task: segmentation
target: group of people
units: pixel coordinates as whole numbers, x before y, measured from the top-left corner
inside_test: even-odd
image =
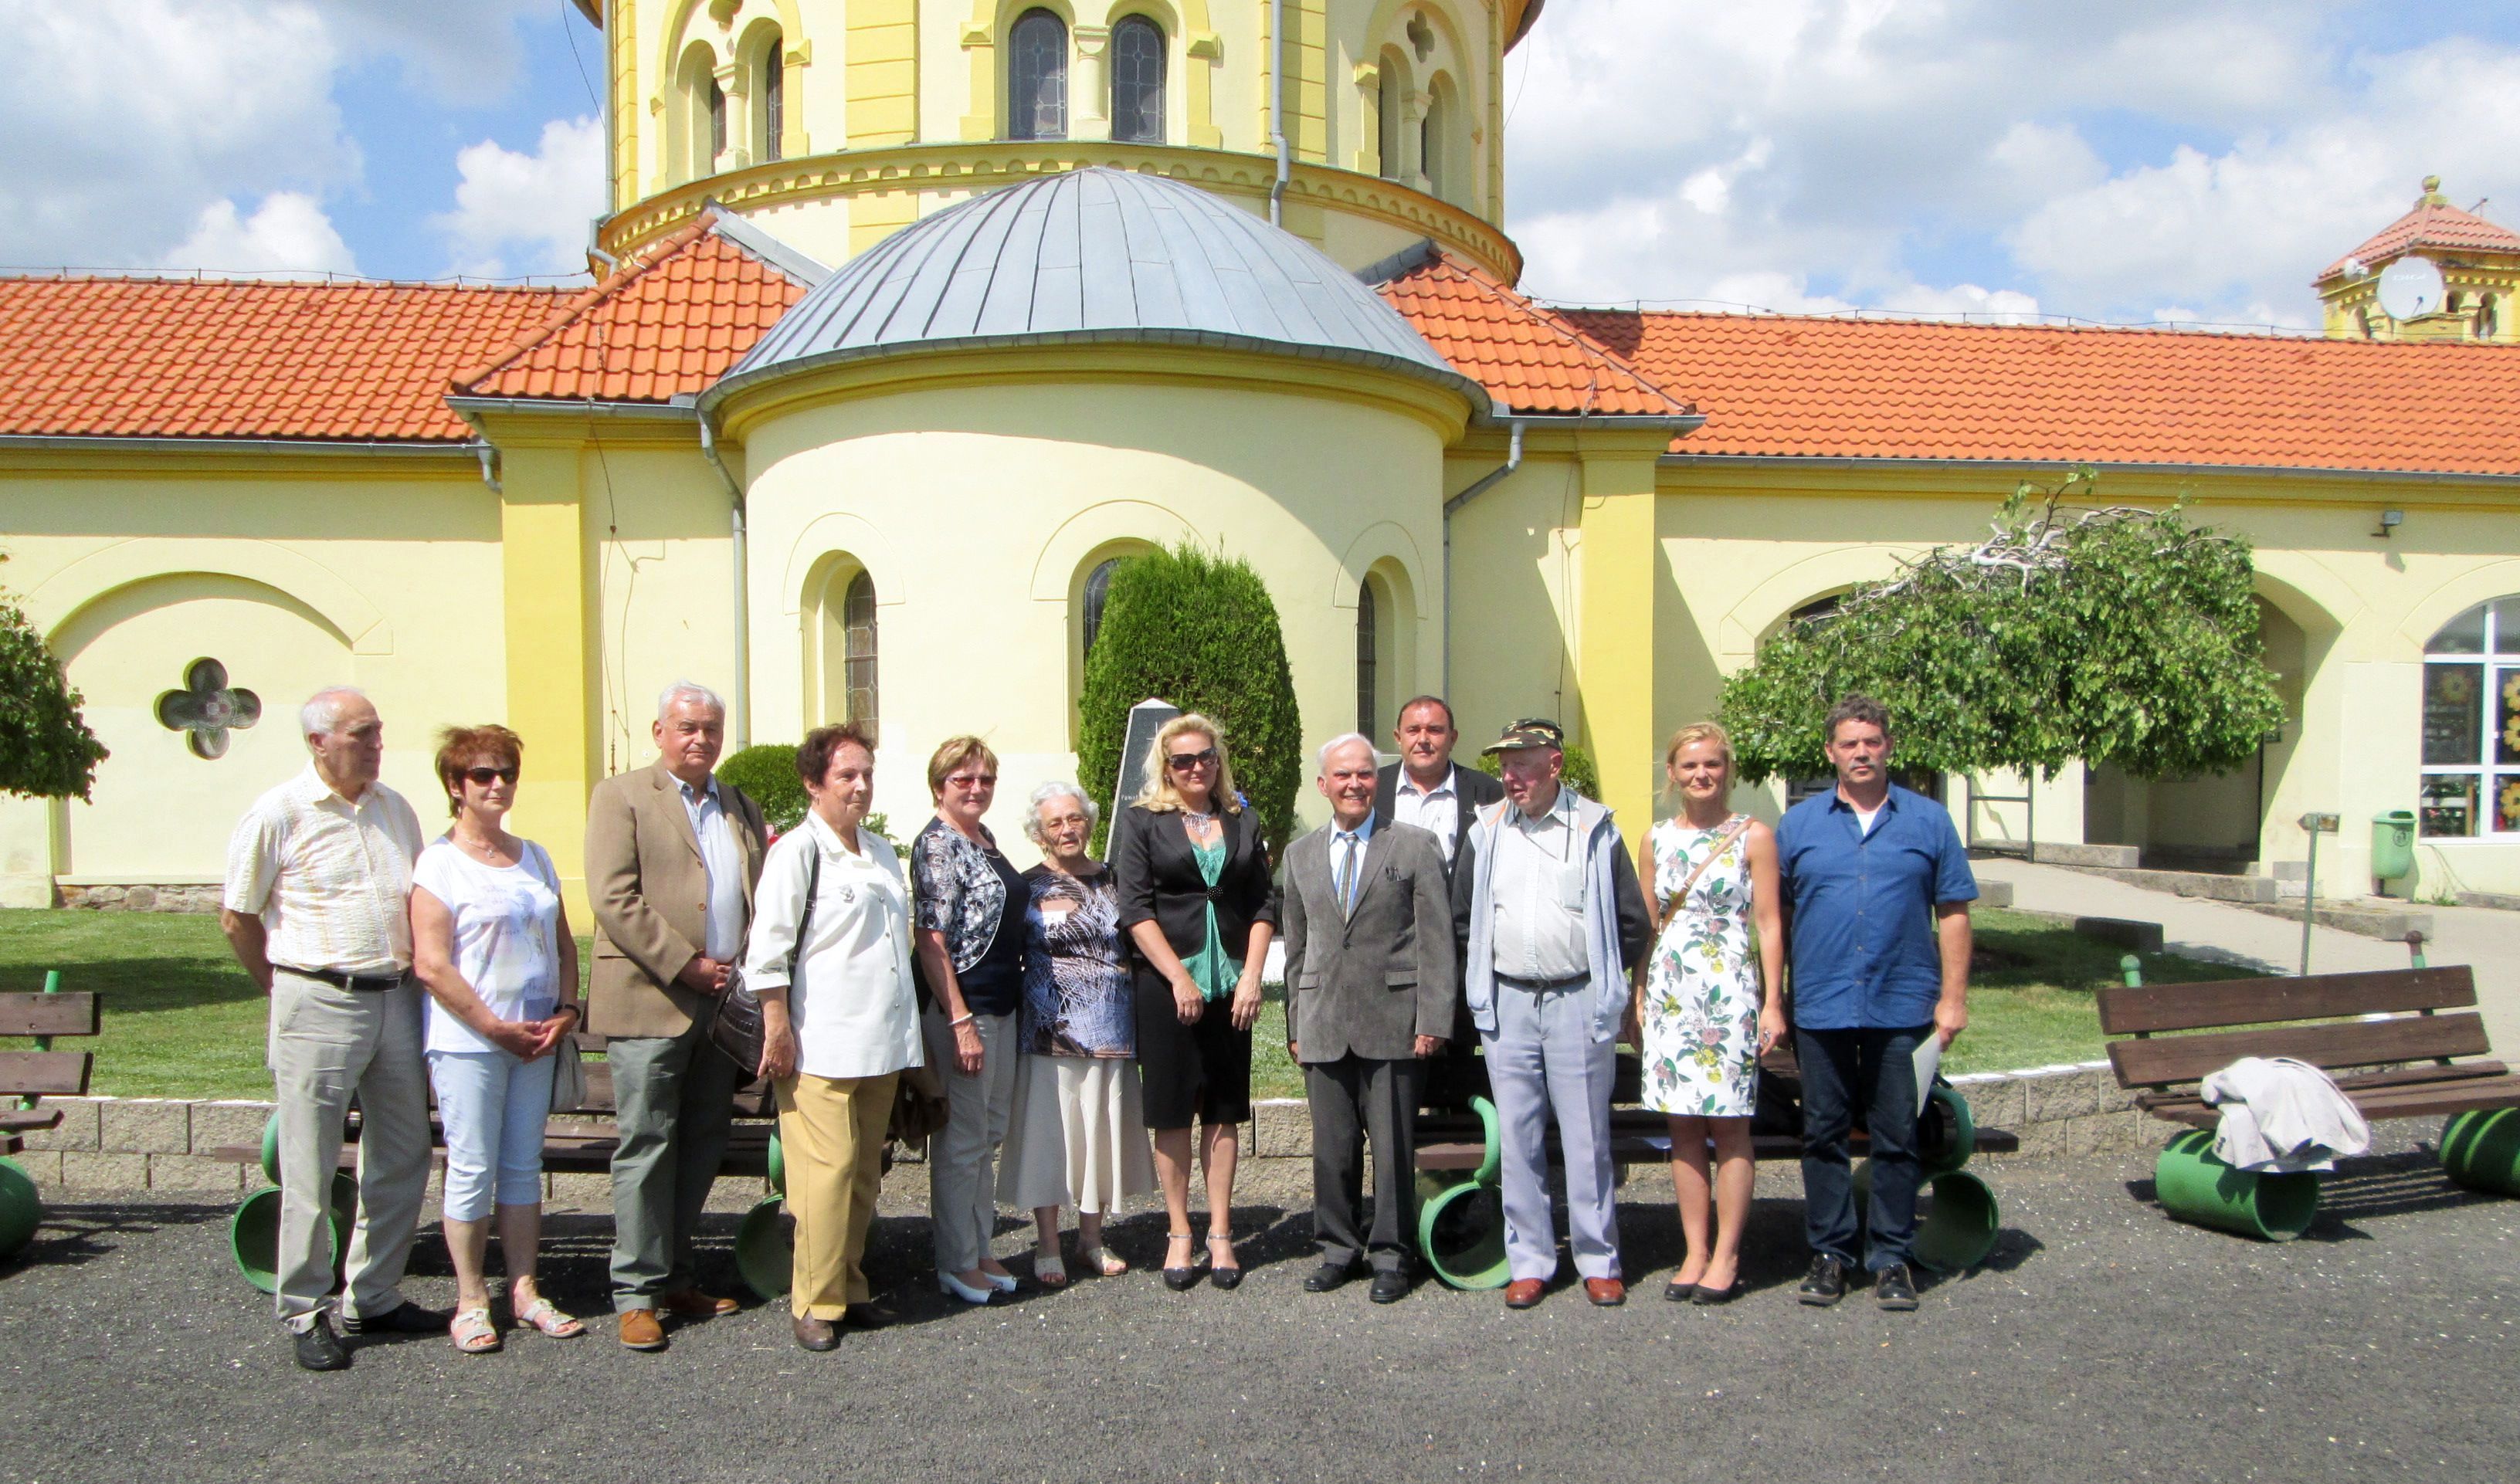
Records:
[[[1712,723],[1683,728],[1664,756],[1678,810],[1630,850],[1606,808],[1566,786],[1560,729],[1524,719],[1488,745],[1498,776],[1456,764],[1453,712],[1434,696],[1403,707],[1391,765],[1358,733],[1321,745],[1317,781],[1331,817],[1273,859],[1214,720],[1182,714],[1158,730],[1145,787],[1112,824],[1106,864],[1090,854],[1100,809],[1078,785],[1035,788],[1022,819],[1041,863],[1018,872],[988,830],[999,761],[977,736],[949,739],[927,762],[935,813],[902,854],[865,824],[876,780],[873,742],[855,726],[817,727],[796,749],[808,814],[775,840],[757,802],[716,774],[726,708],[708,689],[680,682],[659,697],[653,765],[599,784],[590,798],[585,854],[595,951],[582,1004],[574,944],[549,855],[503,829],[520,783],[522,741],[501,726],[447,729],[435,759],[452,823],[426,844],[413,807],[380,781],[382,723],[356,690],[326,690],[302,708],[309,770],[258,799],[232,839],[222,922],[241,964],[269,992],[283,1191],[277,1309],[308,1370],[347,1366],[341,1333],[445,1331],[468,1354],[502,1347],[485,1270],[491,1227],[501,1237],[514,1325],[559,1338],[585,1331],[535,1285],[543,1128],[575,1029],[603,1034],[617,1114],[610,1282],[618,1341],[637,1351],[666,1347],[664,1321],[700,1322],[738,1307],[700,1287],[693,1244],[742,1085],[759,1076],[774,1096],[795,1243],[789,1305],[796,1343],[813,1352],[897,1318],[862,1266],[903,1074],[924,1066],[947,1102],[927,1154],[935,1283],[956,1301],[986,1305],[1021,1282],[991,1250],[1001,1199],[1036,1218],[1035,1284],[1069,1282],[1059,1213],[1076,1210],[1078,1269],[1104,1278],[1129,1269],[1102,1240],[1105,1218],[1154,1189],[1170,1220],[1160,1278],[1173,1290],[1239,1284],[1231,1209],[1266,961],[1282,935],[1287,1054],[1301,1068],[1312,1120],[1316,1293],[1369,1274],[1375,1303],[1411,1291],[1416,1126],[1430,1062],[1477,1048],[1498,1109],[1510,1308],[1536,1305],[1559,1267],[1547,1133],[1556,1127],[1573,1262],[1593,1304],[1623,1302],[1609,1121],[1616,1044],[1640,1048],[1645,1104],[1666,1114],[1686,1256],[1665,1297],[1717,1304],[1736,1294],[1760,1058],[1790,1036],[1799,1059],[1811,1266],[1797,1296],[1834,1303],[1861,1260],[1884,1308],[1912,1308],[1917,1046],[1963,1029],[1973,879],[1948,815],[1889,779],[1890,721],[1875,702],[1850,697],[1827,721],[1837,783],[1769,827],[1733,810],[1731,744]],[[459,1289],[452,1313],[417,1306],[398,1287],[424,1204],[433,1088],[447,1154],[443,1221]],[[359,1206],[335,1326],[326,1201],[351,1098],[360,1105]],[[761,1008],[759,1064],[740,1067],[710,1037],[714,1005],[738,983]],[[1846,1140],[1861,1113],[1873,1158],[1868,1246],[1858,1237]],[[1192,1226],[1192,1173],[1204,1175],[1205,1233]]]

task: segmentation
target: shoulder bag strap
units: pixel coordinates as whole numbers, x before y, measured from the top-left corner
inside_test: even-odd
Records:
[[[804,903],[799,917],[795,941],[788,960],[789,981],[792,991],[811,922],[818,890],[821,860],[820,842],[809,837],[807,843],[809,854],[809,871]]]
[[[1732,842],[1745,832],[1751,821],[1747,816],[1737,821],[1719,837],[1715,846],[1689,875],[1680,889],[1669,900],[1674,903],[1683,903],[1695,882],[1712,864],[1726,852]]]

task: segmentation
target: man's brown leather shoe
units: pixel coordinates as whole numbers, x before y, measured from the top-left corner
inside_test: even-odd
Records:
[[[665,1349],[668,1343],[653,1309],[638,1308],[621,1312],[618,1317],[619,1340],[625,1347],[640,1351],[656,1351]]]
[[[838,1333],[832,1322],[807,1316],[793,1317],[792,1326],[795,1339],[800,1348],[812,1352],[828,1352],[837,1347]]]
[[[1545,1286],[1543,1281],[1527,1279],[1514,1281],[1508,1284],[1505,1294],[1506,1306],[1511,1309],[1528,1309],[1537,1305],[1541,1300]]]
[[[1596,1306],[1616,1306],[1624,1303],[1626,1292],[1623,1282],[1616,1279],[1585,1279],[1584,1285],[1588,1298]]]
[[[741,1305],[734,1298],[712,1296],[695,1288],[659,1296],[658,1307],[678,1318],[689,1320],[703,1320],[737,1312]]]

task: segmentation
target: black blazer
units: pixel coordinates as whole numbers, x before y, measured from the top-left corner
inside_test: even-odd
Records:
[[[1502,782],[1470,765],[1457,760],[1455,766],[1457,824],[1454,837],[1456,858],[1478,810],[1504,798]],[[1374,799],[1375,829],[1379,829],[1393,822],[1397,789],[1404,763],[1392,763],[1378,770]]]
[[[1205,941],[1205,903],[1213,900],[1223,948],[1232,957],[1245,960],[1250,927],[1257,922],[1278,923],[1279,902],[1273,870],[1254,809],[1220,816],[1228,852],[1215,888],[1207,887],[1177,812],[1158,813],[1134,805],[1123,811],[1114,828],[1110,859],[1123,932],[1148,920],[1158,923],[1176,955],[1186,960],[1199,952]]]

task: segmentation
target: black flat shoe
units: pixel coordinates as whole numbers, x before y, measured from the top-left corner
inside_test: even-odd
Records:
[[[1743,1288],[1742,1281],[1737,1275],[1732,1282],[1720,1289],[1701,1284],[1694,1287],[1690,1301],[1693,1305],[1702,1306],[1722,1305],[1730,1302],[1740,1294]]]
[[[1302,1284],[1304,1291],[1317,1293],[1332,1291],[1344,1285],[1354,1276],[1351,1268],[1346,1265],[1325,1262],[1308,1275]]]
[[[900,1321],[899,1311],[891,1306],[888,1300],[878,1299],[847,1305],[839,1323],[845,1327],[871,1331],[886,1327]]]
[[[393,1333],[402,1334],[431,1334],[446,1330],[452,1319],[452,1311],[428,1309],[407,1300],[384,1315],[362,1318],[343,1312],[341,1327],[344,1335],[353,1336]]]
[[[1408,1276],[1403,1272],[1387,1270],[1375,1273],[1370,1291],[1370,1301],[1378,1304],[1396,1303],[1408,1295],[1411,1285]]]
[[[1797,1299],[1804,1304],[1818,1306],[1833,1305],[1841,1299],[1846,1291],[1845,1266],[1837,1257],[1822,1254],[1814,1257],[1806,1277],[1795,1292]]]
[[[295,1361],[300,1368],[312,1372],[334,1372],[347,1369],[352,1363],[351,1355],[336,1335],[329,1316],[319,1315],[307,1329],[295,1332],[292,1337]]]
[[[1667,1283],[1662,1295],[1668,1301],[1679,1303],[1693,1302],[1698,1291],[1695,1285],[1675,1281]]]

